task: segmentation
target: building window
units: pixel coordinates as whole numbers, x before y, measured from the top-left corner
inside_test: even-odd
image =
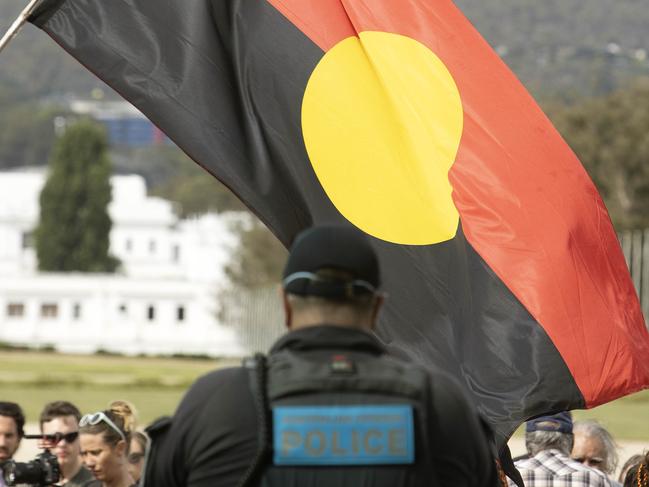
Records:
[[[81,313],[82,311],[81,304],[77,303],[76,302],[73,306],[72,311],[72,315],[74,320],[77,320],[81,318]]]
[[[149,305],[147,309],[147,319],[150,321],[154,321],[155,319],[155,308],[153,305]]]
[[[22,232],[22,247],[23,249],[32,248],[35,246],[34,243],[34,233],[30,231],[26,232]]]
[[[15,317],[15,318],[24,316],[24,310],[25,308],[23,303],[8,303],[7,306],[6,313],[8,317]]]
[[[178,322],[184,322],[185,320],[186,315],[184,306],[178,306],[176,310],[176,318]]]
[[[56,318],[58,315],[58,305],[54,303],[45,303],[41,305],[41,317],[46,318]]]
[[[179,262],[180,258],[180,246],[178,245],[174,245],[172,248],[172,261],[175,262]]]
[[[149,243],[149,252],[152,254],[156,252],[156,241],[154,240],[150,240]]]
[[[126,252],[131,252],[132,248],[132,241],[131,239],[127,239],[125,242],[125,248]]]

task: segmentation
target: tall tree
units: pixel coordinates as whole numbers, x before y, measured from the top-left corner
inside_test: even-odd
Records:
[[[649,227],[649,139],[647,132],[649,125],[649,78],[639,78],[628,87],[601,98],[589,99],[568,107],[550,110],[551,115],[557,127],[580,158],[602,194],[617,230]]]
[[[255,289],[279,282],[287,256],[286,250],[276,237],[255,217],[251,216],[249,223],[241,225],[236,229],[239,234],[240,243],[233,256],[231,262],[226,268],[226,273],[230,280],[235,286],[248,289]]]
[[[52,107],[43,108],[39,103],[2,103],[2,93],[0,93],[0,168],[24,166],[40,166],[45,164],[55,142],[54,120],[59,115],[64,115],[65,111]]]
[[[56,144],[50,161],[49,176],[40,196],[40,220],[36,233],[37,252],[40,271],[114,272],[118,265],[118,260],[109,254],[109,235],[112,224],[107,207],[111,199],[111,188],[110,184],[111,164],[107,154],[107,138],[103,128],[90,121],[84,120],[69,127]]]

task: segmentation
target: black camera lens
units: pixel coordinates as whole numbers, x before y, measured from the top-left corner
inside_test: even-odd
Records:
[[[2,466],[4,482],[8,486],[12,486],[20,484],[27,484],[37,486],[48,486],[54,484],[59,480],[60,472],[58,463],[55,456],[47,450],[39,455],[33,460],[29,462],[23,463],[16,462],[12,460],[8,461]]]

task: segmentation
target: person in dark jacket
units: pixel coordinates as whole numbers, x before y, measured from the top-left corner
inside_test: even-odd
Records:
[[[383,301],[377,257],[368,239],[353,227],[321,226],[302,232],[294,242],[284,271],[283,296],[288,332],[275,343],[267,357],[259,356],[240,367],[212,372],[198,379],[186,394],[173,418],[158,421],[147,430],[151,439],[143,482],[144,487],[316,486],[498,486],[497,472],[477,415],[461,386],[450,376],[393,358],[372,332]]]
[[[67,487],[89,487],[97,485],[91,472],[84,467],[80,454],[79,429],[79,422],[81,418],[80,412],[75,405],[67,401],[56,401],[45,404],[40,416],[40,429],[44,437],[38,447],[49,449],[56,456],[60,469],[61,477],[58,483]]]

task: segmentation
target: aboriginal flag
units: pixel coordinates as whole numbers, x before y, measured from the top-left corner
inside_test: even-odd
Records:
[[[501,445],[521,422],[540,413],[594,406],[649,386],[649,335],[607,209],[581,165],[527,92],[450,0],[44,0],[30,19],[95,74],[142,111],[199,164],[233,190],[286,245],[301,229],[316,223],[345,222],[370,235],[380,257],[388,302],[377,331],[383,340],[418,362],[447,370],[463,381],[494,429]]]

